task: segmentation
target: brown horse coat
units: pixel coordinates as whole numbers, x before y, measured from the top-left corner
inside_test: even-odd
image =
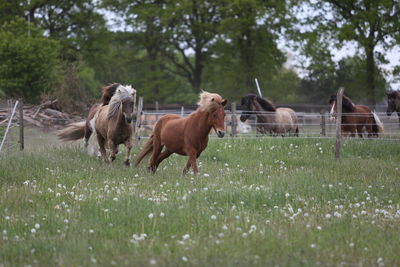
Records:
[[[189,158],[183,172],[186,173],[191,167],[196,174],[198,171],[196,160],[208,145],[208,135],[213,128],[219,137],[223,137],[225,132],[224,123],[225,114],[224,109],[227,101],[217,94],[212,94],[204,91],[200,96],[199,108],[189,116],[184,118],[180,116],[172,114],[165,115],[158,120],[154,128],[150,139],[139,153],[136,160],[136,166],[148,155],[152,154],[149,166],[149,170],[155,172],[159,164],[166,158],[175,153],[188,156]],[[164,147],[166,148],[161,152]]]
[[[376,114],[367,106],[363,105],[355,105],[348,97],[343,95],[342,104],[342,121],[341,132],[354,138],[357,133],[362,139],[363,134],[364,127],[368,134],[368,137],[377,137],[384,131],[383,126]],[[332,95],[328,103],[332,105],[331,110],[331,117],[336,111],[336,95]]]

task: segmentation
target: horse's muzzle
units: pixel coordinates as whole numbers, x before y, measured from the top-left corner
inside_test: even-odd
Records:
[[[132,117],[125,117],[125,120],[127,124],[130,124],[132,121]]]
[[[217,135],[219,138],[223,138],[225,134],[225,132],[220,130],[217,130]]]

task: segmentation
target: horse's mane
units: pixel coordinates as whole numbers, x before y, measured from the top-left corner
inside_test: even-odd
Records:
[[[343,96],[342,101],[342,105],[343,111],[348,112],[354,112],[355,110],[355,105],[350,98],[344,95]],[[337,97],[336,95],[332,95],[329,100],[329,104],[332,104],[333,102],[337,102]]]
[[[199,102],[197,103],[199,107],[198,106],[199,110],[210,111],[216,110],[218,107],[223,101],[223,99],[219,94],[206,92],[207,91],[201,91],[203,92],[199,94]]]
[[[269,100],[265,98],[262,98],[258,96],[257,95],[256,99],[261,106],[265,111],[275,112],[276,110],[276,108],[274,104]]]
[[[112,97],[120,84],[118,83],[112,83],[102,87],[102,95],[101,99],[102,105],[108,105]]]
[[[113,96],[112,96],[110,101],[109,104],[108,116],[109,118],[115,115],[120,107],[121,105],[123,100],[128,99],[132,99],[133,102],[135,100],[134,95],[136,94],[136,90],[129,85],[118,85]]]
[[[390,90],[392,91],[388,91],[387,94],[388,99],[394,99],[399,98],[400,100],[400,91]]]

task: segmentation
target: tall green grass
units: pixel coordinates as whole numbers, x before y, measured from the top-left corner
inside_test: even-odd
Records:
[[[400,143],[372,140],[344,140],[342,160],[334,160],[334,144],[332,140],[323,140],[287,138],[235,139],[210,140],[209,146],[198,160],[200,175],[180,175],[187,158],[173,155],[163,162],[155,175],[149,174],[144,164],[138,168],[123,166],[123,154],[119,154],[115,163],[106,165],[78,147],[47,148],[40,151],[20,152],[0,157],[0,265],[9,266],[89,266],[93,265],[110,266],[170,266],[203,265],[211,266],[254,265],[399,265],[400,240],[398,236],[400,229]]]

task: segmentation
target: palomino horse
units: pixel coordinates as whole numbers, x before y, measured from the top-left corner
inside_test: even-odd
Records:
[[[85,147],[87,147],[91,136],[94,130],[90,125],[90,122],[94,117],[100,107],[109,104],[111,98],[114,94],[116,90],[120,85],[119,83],[113,83],[102,87],[102,98],[101,96],[102,103],[97,103],[93,105],[89,110],[88,116],[86,120],[84,121],[69,124],[66,129],[59,131],[58,134],[59,139],[65,142],[78,140],[84,138],[85,142]],[[83,130],[81,129],[84,125]]]
[[[246,121],[252,114],[256,114],[257,131],[262,134],[282,135],[283,137],[287,132],[290,136],[292,134],[298,136],[299,129],[298,128],[298,122],[297,117],[295,113],[292,109],[288,108],[276,108],[269,100],[259,97],[254,94],[249,94],[241,99],[241,104],[244,110],[240,118],[242,122]]]
[[[172,114],[165,115],[158,120],[154,128],[150,139],[139,153],[136,160],[136,166],[148,155],[152,154],[148,169],[154,173],[161,162],[172,154],[175,153],[188,156],[189,158],[183,172],[184,175],[191,167],[195,174],[199,172],[196,164],[196,160],[207,146],[208,142],[208,136],[212,128],[221,139],[225,133],[224,121],[225,115],[224,108],[227,103],[220,95],[203,91],[200,95],[199,107],[195,112],[184,118],[180,116]],[[161,152],[164,147],[165,151]]]
[[[129,86],[125,86],[119,85],[112,96],[108,105],[100,106],[98,107],[89,123],[90,131],[96,131],[101,156],[105,162],[112,161],[115,159],[120,144],[125,144],[127,151],[127,155],[124,162],[126,165],[130,165],[130,153],[132,146],[131,138],[133,129],[132,124],[132,120],[134,116],[134,106],[136,90]],[[59,134],[60,139],[65,140],[74,140],[71,138],[81,139],[84,135],[86,122],[79,124],[81,125],[76,124],[72,127],[62,130]],[[106,147],[111,150],[109,159],[107,159],[106,152]],[[80,135],[76,134],[80,130]],[[80,138],[75,137],[80,136]]]
[[[381,122],[375,112],[372,112],[370,108],[364,105],[355,105],[348,97],[343,95],[342,104],[342,123],[341,130],[343,134],[348,134],[352,137],[355,137],[356,133],[357,133],[359,137],[363,138],[363,130],[364,126],[368,133],[368,137],[378,137],[383,131],[383,126]],[[331,105],[331,109],[330,113],[332,118],[334,118],[337,108],[337,95],[332,95],[329,100],[329,104]]]
[[[399,127],[400,125],[400,92],[398,91],[390,91],[387,93],[388,105],[387,112],[387,116],[390,116],[393,112],[397,112],[398,117],[399,121]]]

